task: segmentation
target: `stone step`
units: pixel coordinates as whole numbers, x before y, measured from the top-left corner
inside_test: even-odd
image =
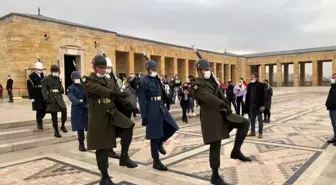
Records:
[[[62,138],[55,138],[51,132],[47,133],[35,135],[27,137],[18,138],[14,139],[10,139],[5,141],[0,142],[0,153],[14,152],[17,151],[32,148],[49,145],[65,142],[72,141],[77,139],[77,135],[74,133],[70,133],[62,134]]]
[[[12,122],[4,123],[0,123],[0,129],[4,129],[13,128],[29,126],[36,125],[36,121],[34,120],[27,120],[25,121]],[[174,118],[177,117],[181,117],[182,113],[181,115],[182,111],[181,108],[175,108],[170,110],[171,113]],[[44,125],[49,124],[51,124],[51,120],[49,119],[44,119]],[[134,121],[141,121],[141,116],[139,113],[135,119],[134,117]],[[199,108],[195,108],[195,113],[197,113],[199,112]],[[69,118],[68,116],[68,120],[71,120],[70,116]],[[33,111],[32,114],[35,114]]]

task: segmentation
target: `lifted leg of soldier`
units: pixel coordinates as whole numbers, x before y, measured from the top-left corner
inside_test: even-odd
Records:
[[[62,133],[67,133],[68,131],[65,126],[65,122],[67,121],[67,109],[65,109],[61,111],[61,122],[62,120],[61,130],[64,132]]]
[[[96,158],[99,171],[100,169],[101,175],[102,177],[100,181],[100,185],[115,185],[110,178],[109,174],[108,173],[108,150],[102,149],[104,150],[96,150],[95,155],[96,153]]]
[[[79,146],[79,150],[83,152],[87,151],[85,147],[85,146],[84,142],[85,138],[84,130],[78,130],[77,132],[78,136]]]
[[[162,164],[159,158],[159,143],[162,141],[153,139],[150,142],[151,149],[151,153],[153,160],[153,168],[161,171],[166,171],[169,169],[163,164]]]
[[[36,110],[36,113],[37,127],[40,131],[41,130],[43,129],[43,118],[45,117],[46,111],[44,110]]]
[[[229,131],[232,131],[233,128],[237,128],[239,130],[237,130],[235,142],[234,147],[231,153],[231,158],[233,159],[237,159],[244,162],[249,162],[252,160],[248,157],[246,157],[242,154],[241,149],[241,147],[245,139],[248,132],[250,123],[249,122],[247,119],[244,119],[243,123],[230,123],[229,127]]]
[[[219,174],[218,170],[220,167],[220,156],[221,144],[221,140],[219,141],[217,141],[210,143],[210,153],[209,158],[210,166],[212,170],[211,181],[212,184],[217,185],[226,185],[226,184]]]
[[[168,123],[164,122],[164,128],[165,132],[164,133],[164,137],[162,138],[161,139],[159,143],[158,142],[159,146],[159,152],[164,155],[166,155],[167,152],[166,151],[164,147],[163,148],[163,143],[169,139],[175,132],[175,130],[171,128],[171,127]]]
[[[58,123],[57,112],[52,112],[51,115],[52,122],[54,130],[54,137],[60,138],[61,137],[62,137],[59,132],[58,127]]]
[[[108,150],[108,156],[115,159],[120,159],[120,155],[115,152],[113,148],[112,148]]]
[[[120,136],[121,140],[121,144],[122,148],[119,163],[120,166],[125,166],[129,168],[134,168],[138,166],[136,162],[132,161],[129,157],[128,153],[130,144],[131,144],[133,135],[133,130],[134,124],[133,126],[127,129],[124,129],[116,127],[117,136]]]

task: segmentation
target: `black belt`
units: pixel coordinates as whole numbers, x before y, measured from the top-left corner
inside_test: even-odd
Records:
[[[162,100],[161,96],[156,96],[158,97],[151,97],[150,100],[153,101],[158,101]]]
[[[42,88],[42,85],[35,85],[34,88]]]
[[[95,100],[99,103],[97,104],[107,104],[111,103],[111,100],[106,98],[102,99],[99,99]]]

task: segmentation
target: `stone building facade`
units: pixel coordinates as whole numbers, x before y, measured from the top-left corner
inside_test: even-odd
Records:
[[[115,32],[60,20],[39,15],[12,13],[0,18],[0,66],[1,70],[0,75],[0,83],[4,85],[8,74],[13,77],[15,88],[21,88],[20,93],[15,95],[23,95],[25,92],[27,76],[30,72],[36,60],[36,53],[40,57],[48,73],[50,65],[57,63],[58,57],[61,70],[62,78],[66,80],[69,73],[74,70],[73,63],[75,63],[77,68],[83,75],[92,72],[92,68],[91,61],[94,56],[101,53],[100,48],[103,48],[106,54],[112,59],[114,67],[118,73],[123,73],[126,75],[133,73],[145,72],[144,65],[145,61],[140,52],[145,51],[149,57],[158,63],[159,71],[159,75],[167,75],[169,78],[176,74],[185,81],[188,75],[192,74],[196,75],[195,64],[197,57],[190,47],[181,46],[119,34]],[[282,82],[282,67],[284,67],[284,75],[288,74],[288,64],[294,64],[294,86],[300,86],[300,80],[299,69],[304,71],[303,63],[312,62],[313,66],[313,85],[319,85],[321,77],[321,63],[325,61],[333,61],[333,72],[336,72],[335,59],[336,47],[327,47],[308,50],[295,50],[283,52],[277,52],[253,54],[249,55],[238,55],[231,53],[221,53],[203,50],[200,50],[202,56],[210,61],[212,70],[216,76],[225,82],[231,80],[235,82],[241,77],[247,79],[252,71],[260,72],[261,78],[266,78],[266,66],[277,66],[277,81]],[[278,82],[277,86],[285,85],[288,80],[285,76],[284,84]],[[273,71],[273,67],[269,67],[270,79],[272,82],[271,74]]]

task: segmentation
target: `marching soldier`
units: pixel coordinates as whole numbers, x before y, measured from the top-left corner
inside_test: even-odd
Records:
[[[164,155],[167,153],[162,144],[169,139],[179,128],[164,104],[164,100],[166,100],[167,96],[160,80],[157,76],[157,66],[156,62],[152,60],[148,60],[146,63],[146,67],[148,74],[142,78],[139,83],[138,91],[138,97],[139,101],[142,120],[142,125],[146,127],[146,139],[150,140],[151,153],[153,160],[153,168],[163,171],[167,171],[169,169],[164,165],[162,164],[159,158],[159,152]]]
[[[31,73],[28,77],[27,84],[27,86],[29,97],[32,103],[32,107],[33,111],[36,111],[36,116],[37,128],[41,130],[43,129],[43,118],[45,117],[46,113],[46,109],[42,93],[42,86],[41,82],[42,80],[45,76],[43,72],[43,66],[41,62],[36,62],[34,68],[35,66],[35,71]]]
[[[251,161],[251,159],[243,155],[241,151],[241,147],[249,129],[249,121],[245,118],[239,115],[233,114],[229,102],[225,98],[223,93],[215,80],[211,75],[210,64],[207,60],[201,59],[196,62],[198,77],[193,85],[194,93],[197,102],[200,107],[200,116],[202,133],[204,144],[210,144],[210,166],[212,169],[211,183],[217,185],[227,185],[217,172],[220,166],[220,160],[221,140],[229,138],[229,133],[235,128],[239,129],[237,131],[234,147],[231,153],[231,158],[243,161]]]
[[[129,168],[134,168],[138,165],[130,159],[128,155],[129,146],[132,140],[134,123],[116,109],[116,104],[118,104],[124,108],[133,111],[138,109],[122,99],[124,98],[126,93],[121,92],[112,81],[106,79],[106,72],[107,62],[104,56],[100,55],[96,55],[92,61],[94,72],[89,75],[91,76],[84,76],[82,79],[87,98],[89,110],[89,116],[87,140],[87,146],[88,150],[95,150],[97,164],[102,176],[100,183],[100,185],[114,185],[108,173],[108,153],[109,149],[116,147],[116,138],[120,136],[121,140],[122,151],[119,162],[119,166],[125,166]]]
[[[62,121],[61,129],[63,133],[67,133],[68,132],[65,126],[65,122],[67,121],[67,108],[65,102],[64,102],[62,94],[64,94],[64,89],[62,85],[61,81],[59,77],[59,66],[57,65],[51,65],[51,69],[50,67],[51,74],[46,77],[42,80],[42,93],[46,106],[46,112],[51,114],[52,123],[55,131],[54,132],[54,136],[58,138],[62,137],[61,136],[58,129],[58,120],[57,113],[61,111],[61,123]]]

